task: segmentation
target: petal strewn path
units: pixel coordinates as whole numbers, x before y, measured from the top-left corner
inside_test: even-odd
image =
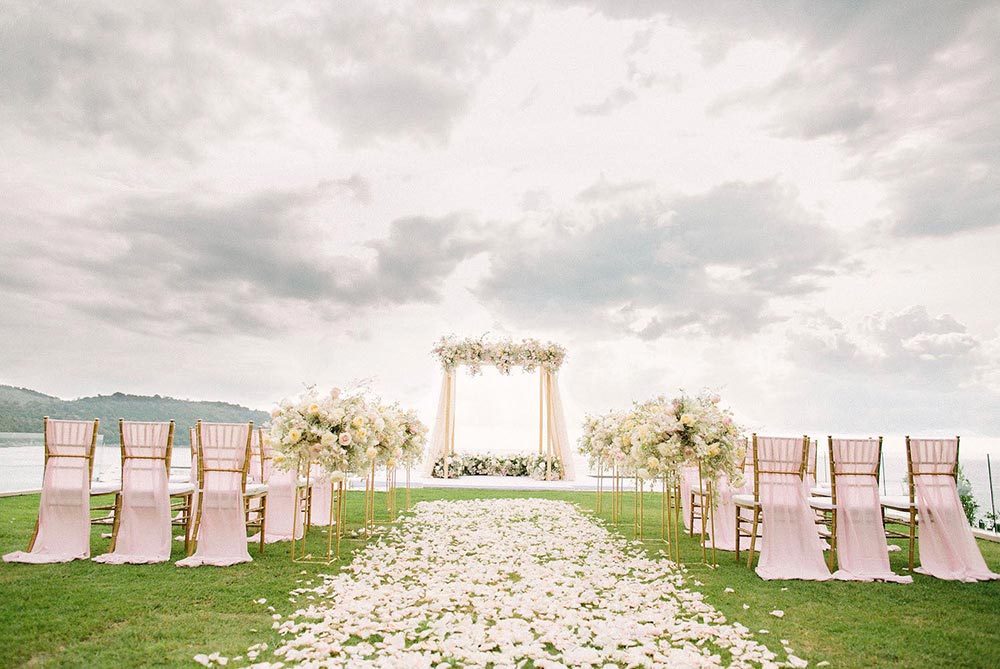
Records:
[[[570,503],[535,499],[422,502],[414,507],[414,514],[360,552],[349,567],[317,588],[295,592],[316,602],[280,624],[287,641],[275,653],[284,666],[365,667],[600,667],[663,667],[776,666],[775,654],[754,640],[744,626],[729,623],[697,593],[684,589],[681,576],[669,561],[647,558],[638,548],[599,525]]]

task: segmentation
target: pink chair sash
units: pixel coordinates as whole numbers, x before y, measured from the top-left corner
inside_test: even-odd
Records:
[[[828,580],[831,576],[824,560],[822,543],[817,530],[814,514],[809,506],[801,472],[804,444],[802,438],[757,437],[756,465],[758,469],[759,497],[762,513],[762,530],[761,551],[756,573],[765,580],[782,579]]]
[[[122,422],[122,441],[125,457],[123,472],[121,517],[114,551],[94,558],[96,562],[111,564],[141,564],[168,561],[171,550],[171,526],[168,484],[170,423],[132,422]]]
[[[878,439],[835,439],[832,443],[832,461],[835,473],[837,509],[837,548],[838,570],[832,575],[839,580],[873,581],[878,580],[902,583],[912,583],[912,577],[895,575],[890,569],[887,544],[883,524],[876,473],[879,466],[880,449]]]
[[[243,498],[244,486],[243,471],[247,463],[248,424],[201,423],[199,439],[199,467],[201,472],[200,523],[195,554],[176,562],[177,566],[191,567],[204,565],[225,566],[252,561],[247,546],[246,521]],[[216,471],[231,469],[240,471]]]
[[[681,497],[683,522],[685,529],[690,530],[691,500],[691,491],[693,487],[697,487],[699,483],[699,471],[697,466],[686,466],[681,468],[680,473],[679,489]]]
[[[305,522],[305,512],[300,504],[298,517],[293,519],[298,472],[294,471],[283,471],[273,466],[271,448],[265,441],[260,450],[263,455],[265,481],[268,487],[265,524],[265,544],[292,540],[294,528],[294,537],[297,541],[303,537]],[[259,534],[247,540],[252,541],[259,541]]]
[[[720,479],[714,488],[713,493],[715,505],[713,512],[714,517],[712,521],[707,523],[707,537],[706,546],[710,548],[714,546],[717,550],[735,551],[735,517],[736,507],[733,499],[734,495],[753,491],[753,468],[750,462],[751,456],[748,452],[744,459],[744,484],[736,488],[727,478]],[[741,548],[749,548],[749,538],[745,537],[741,539]],[[738,444],[746,450],[747,444],[745,439],[740,439]]]
[[[45,447],[47,454],[40,502],[37,533],[31,551],[16,551],[3,556],[4,562],[18,562],[38,564],[64,562],[90,557],[90,477],[94,438],[94,421],[50,420],[46,421]]]
[[[333,510],[331,503],[332,484],[324,470],[317,465],[313,465],[310,476],[313,488],[312,493],[310,521],[311,526],[329,527]]]
[[[968,582],[1000,579],[1000,575],[989,570],[977,546],[961,504],[955,480],[950,474],[954,469],[957,460],[958,439],[910,439],[909,443],[913,482],[915,489],[915,500],[919,514],[918,543],[920,566],[914,571],[938,578]]]

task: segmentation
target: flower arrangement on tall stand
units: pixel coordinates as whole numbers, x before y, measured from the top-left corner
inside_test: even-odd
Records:
[[[292,559],[296,561],[329,563],[339,555],[342,536],[347,523],[346,502],[348,474],[352,472],[365,477],[363,532],[370,537],[375,528],[375,475],[378,464],[386,465],[389,482],[394,485],[396,464],[402,456],[409,464],[420,459],[426,440],[420,438],[427,430],[413,412],[403,412],[395,405],[388,406],[368,397],[361,391],[344,392],[336,388],[323,397],[310,387],[296,402],[285,400],[273,411],[268,438],[274,450],[274,464],[279,468],[296,471],[308,480],[314,464],[331,480],[331,510],[325,561],[306,553],[304,536],[300,544],[292,542]],[[395,518],[395,508],[393,500],[390,517]]]
[[[367,414],[368,404],[361,393],[344,394],[337,388],[321,398],[314,388],[310,388],[295,401],[284,400],[272,411],[269,434],[265,435],[274,450],[273,464],[280,469],[294,471],[308,481],[314,464],[324,471],[331,483],[330,515],[325,559],[317,558],[306,552],[305,536],[298,542],[293,538],[291,546],[291,560],[298,562],[318,562],[328,564],[339,556],[346,512],[345,500],[347,475],[357,447],[368,439],[368,435],[356,418]],[[301,503],[299,486],[293,508],[296,512]]]
[[[601,503],[601,489],[605,466],[610,466],[612,479],[611,520],[617,523],[621,513],[621,499],[624,477],[633,478],[635,488],[633,531],[636,538],[642,538],[644,530],[644,496],[647,482],[659,480],[661,484],[661,537],[667,544],[669,553],[678,562],[681,519],[681,504],[679,488],[681,467],[694,465],[698,468],[709,497],[708,514],[714,532],[714,502],[712,490],[723,476],[737,483],[742,476],[737,466],[743,456],[739,451],[739,429],[728,410],[721,408],[719,395],[704,392],[694,397],[684,393],[668,402],[663,396],[635,405],[629,412],[610,412],[602,416],[586,418],[579,446],[580,452],[589,456],[592,467],[596,467],[599,477],[598,509]],[[703,559],[708,563],[703,541]],[[713,546],[712,565],[716,564]]]

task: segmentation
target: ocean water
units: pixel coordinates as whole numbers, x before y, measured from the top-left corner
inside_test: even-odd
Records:
[[[44,460],[42,434],[0,433],[0,493],[37,489],[41,487]],[[974,495],[979,503],[979,514],[988,513],[991,508],[990,489],[986,453],[990,454],[993,467],[993,493],[996,506],[1000,509],[1000,446],[993,445],[995,453],[980,447],[965,449],[964,442],[959,464],[972,485]],[[907,495],[905,447],[887,440],[883,450],[884,462],[882,487],[886,495]],[[93,477],[95,481],[120,479],[120,448],[118,444],[99,443],[95,450],[95,459]],[[172,459],[172,472],[187,471],[190,466],[190,451],[185,445],[174,449]],[[821,447],[818,452],[817,477],[820,482],[829,482],[827,455]],[[586,461],[581,457],[576,457],[577,477],[586,476]]]
[[[44,449],[43,434],[34,434],[0,433],[0,493],[39,489],[42,484],[42,477],[44,466]],[[116,444],[104,444],[101,435],[95,449],[93,481],[102,481],[120,479],[121,475],[120,446]],[[190,451],[186,445],[174,449],[171,460],[172,470],[190,470]]]

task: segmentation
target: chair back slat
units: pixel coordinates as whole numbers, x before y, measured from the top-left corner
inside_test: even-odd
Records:
[[[777,437],[761,436],[754,434],[752,437],[753,447],[754,477],[754,489],[755,497],[759,497],[761,483],[782,483],[796,477],[801,482],[804,476],[806,465],[808,437]]]
[[[253,423],[210,423],[199,421],[196,427],[199,461],[199,487],[202,492],[224,493],[228,491],[245,491],[250,458],[251,435],[253,430]]]
[[[86,469],[86,481],[89,483],[92,473],[95,449],[100,421],[61,420],[44,417],[44,448],[45,468],[53,467],[62,470]]]
[[[877,501],[880,462],[882,445],[882,438],[874,439],[848,439],[828,437],[831,483],[831,497],[834,504],[838,504],[838,497],[843,498],[850,488],[862,490],[873,489],[872,494]]]

